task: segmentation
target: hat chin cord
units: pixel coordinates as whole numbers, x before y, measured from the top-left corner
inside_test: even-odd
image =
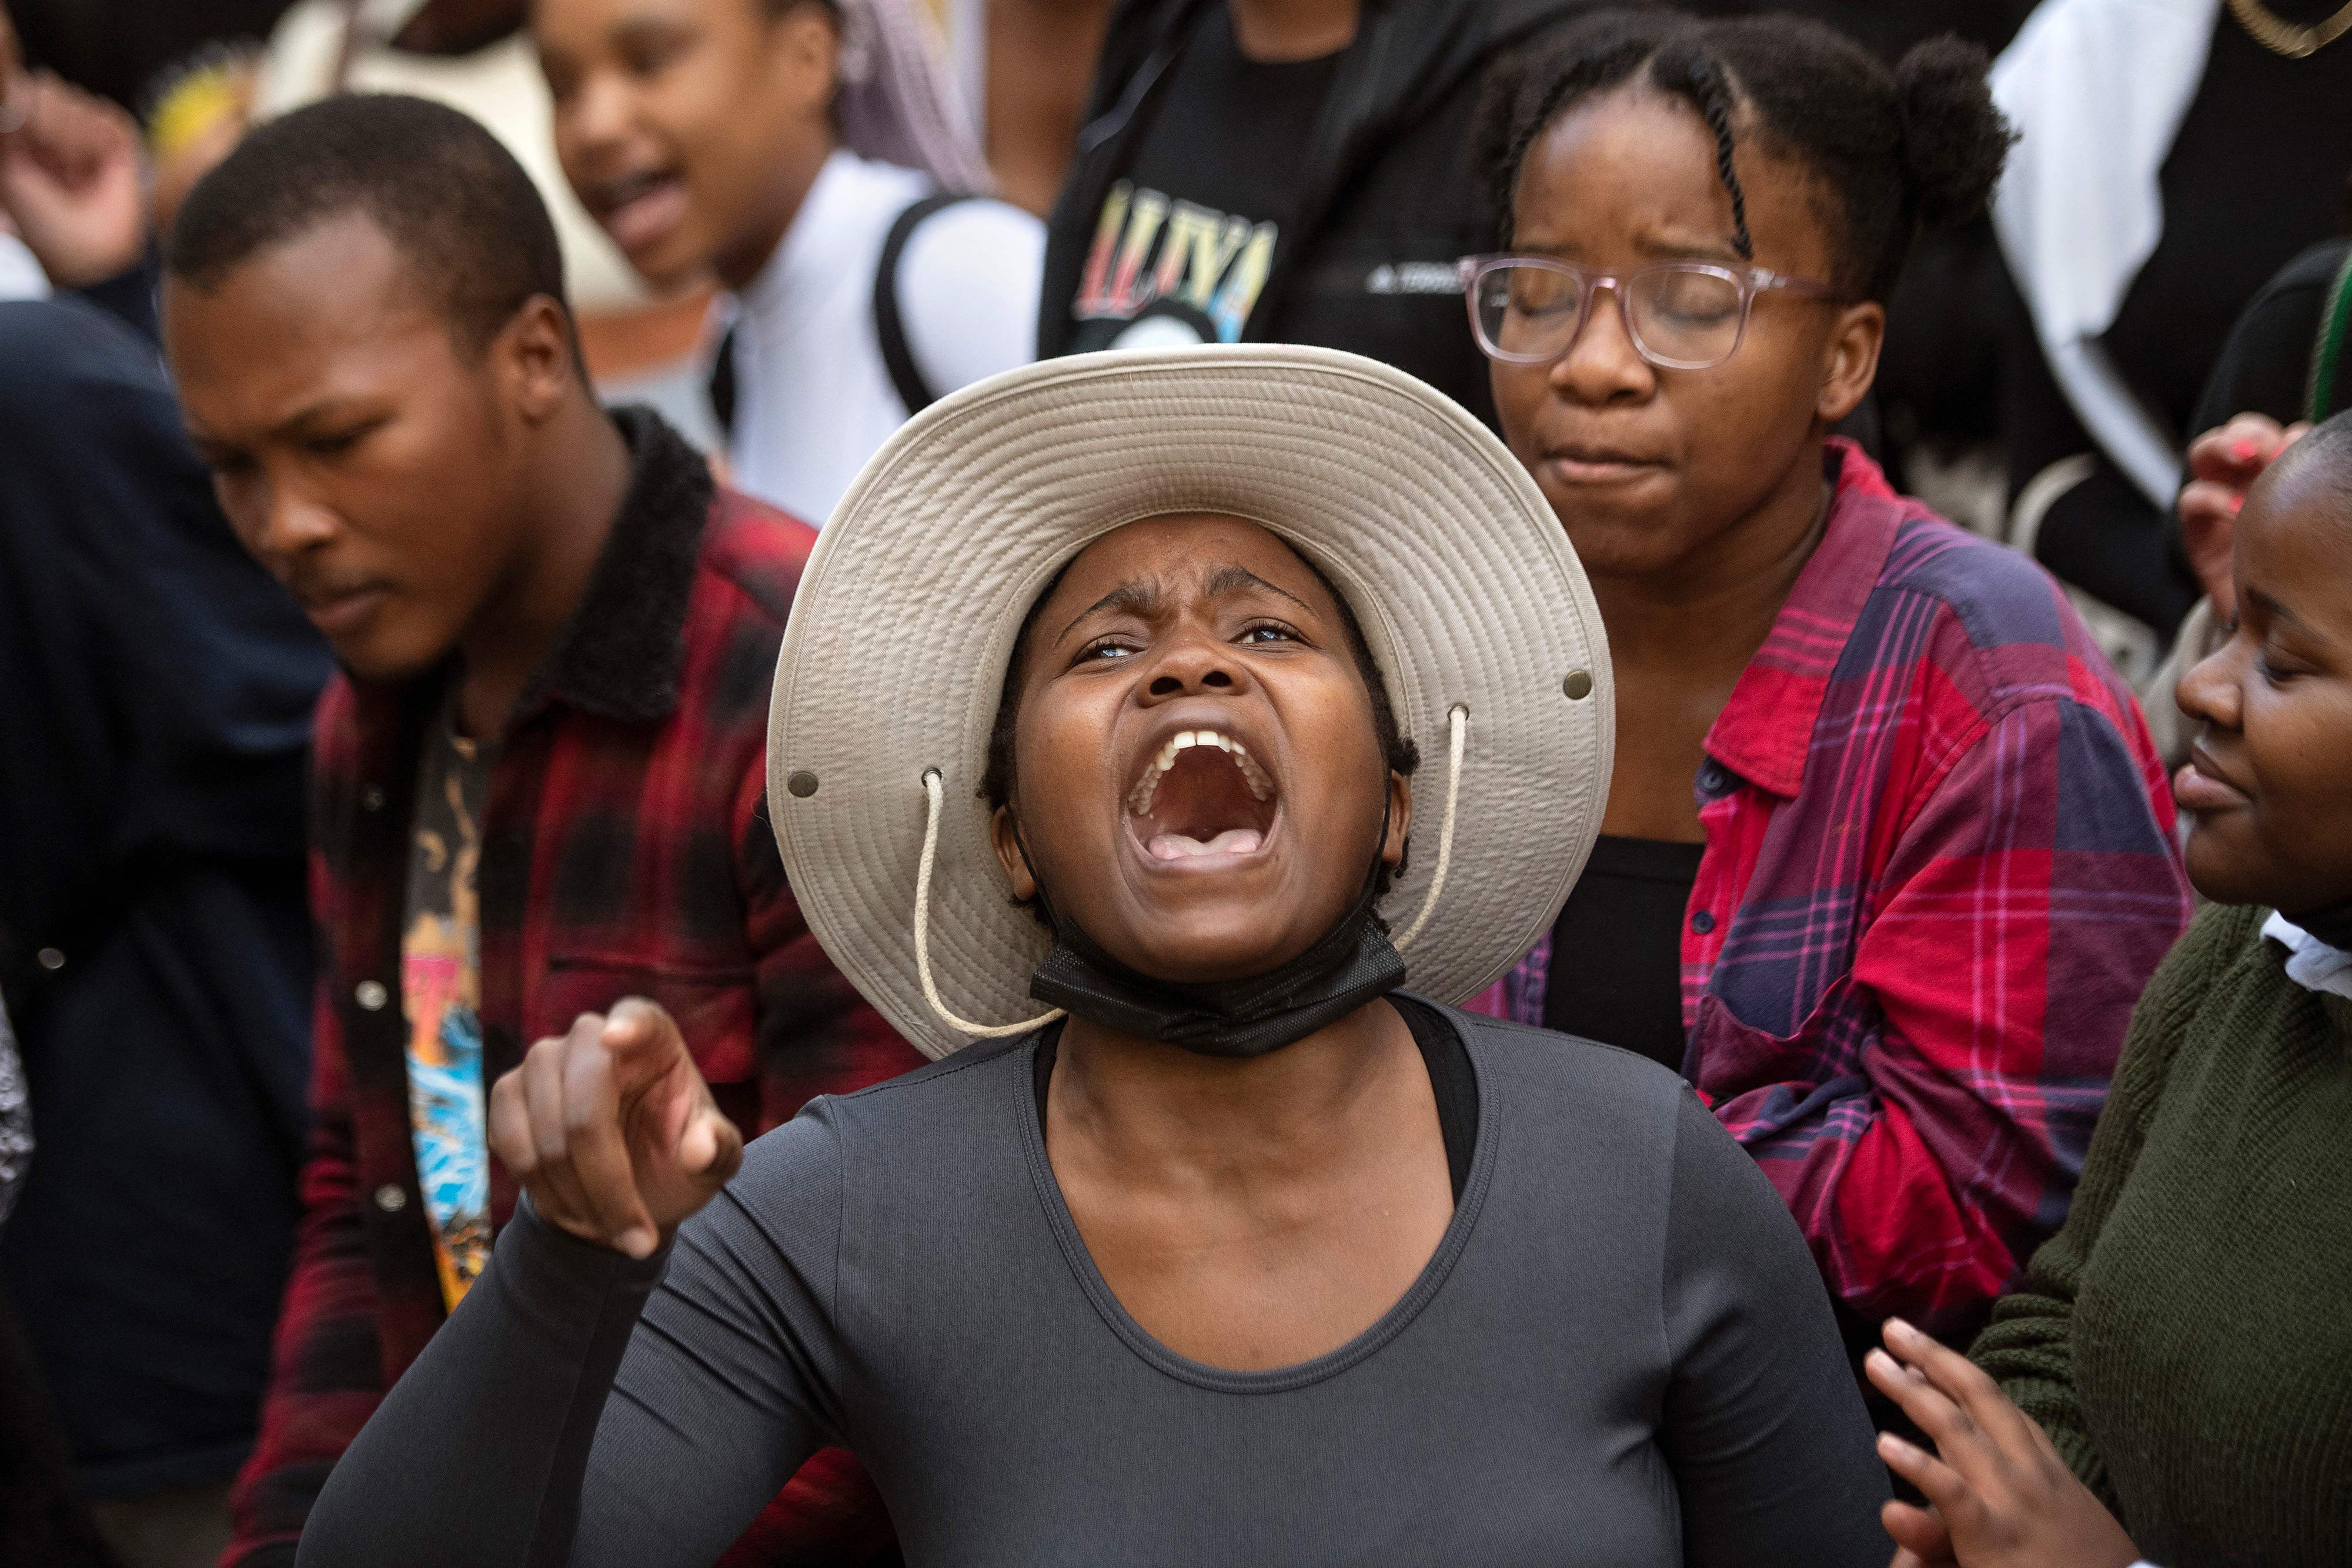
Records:
[[[1444,811],[1441,822],[1437,859],[1429,893],[1410,927],[1391,943],[1399,952],[1406,951],[1423,931],[1432,917],[1448,878],[1459,798],[1459,791],[1466,749],[1466,729],[1468,712],[1466,706],[1456,704],[1448,709],[1449,740],[1448,788]]]
[[[1059,1008],[1013,1024],[989,1026],[963,1019],[946,1005],[938,988],[929,963],[929,927],[930,894],[944,799],[943,774],[938,768],[929,768],[920,776],[927,798],[926,832],[919,862],[914,926],[914,941],[919,977],[928,1004],[941,1021],[957,1032],[974,1039],[1000,1039],[1024,1035],[1066,1016]],[[1430,889],[1411,926],[1391,944],[1400,953],[1409,947],[1427,926],[1440,900],[1448,877],[1466,747],[1467,706],[1457,703],[1448,710],[1449,741],[1448,790],[1440,829],[1437,858]]]
[[[1056,1009],[1021,1022],[999,1026],[983,1025],[963,1019],[945,1005],[935,981],[929,961],[928,931],[930,893],[944,795],[941,770],[930,767],[921,776],[928,803],[925,837],[919,862],[914,929],[914,938],[919,981],[931,1010],[954,1031],[977,1039],[1006,1038],[1024,1034],[1066,1016],[1065,1009]]]

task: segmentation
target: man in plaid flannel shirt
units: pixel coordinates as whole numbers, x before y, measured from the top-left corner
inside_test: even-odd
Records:
[[[814,534],[784,516],[715,486],[699,455],[648,411],[601,412],[579,371],[551,229],[527,177],[473,121],[414,99],[347,98],[306,110],[257,131],[191,196],[168,256],[167,334],[191,426],[241,539],[306,606],[343,664],[316,714],[310,802],[315,913],[322,934],[305,1212],[257,1451],[237,1486],[229,1566],[286,1563],[329,1469],[472,1281],[516,1192],[482,1142],[483,1090],[534,1040],[634,994],[667,1007],[732,1118],[765,1129],[818,1093],[851,1091],[919,1063],[819,951],[786,884],[762,800],[767,694],[788,609]],[[758,1561],[856,1561],[888,1545],[887,1524],[855,1461],[834,1454],[805,1469],[761,1521]]]
[[[2030,1254],[2064,1218],[2136,1000],[2189,914],[2168,780],[2135,702],[2048,574],[2006,548],[1962,532],[1891,489],[1882,471],[1849,441],[1830,442],[1834,494],[1823,537],[1709,732],[1696,789],[1706,841],[1680,931],[1685,1076],[1783,1194],[1809,1239],[1856,1355],[1877,1342],[1879,1322],[1894,1313],[1964,1345]],[[1548,985],[1574,984],[1574,954],[1555,955],[1549,936],[1475,1008],[1541,1026]]]

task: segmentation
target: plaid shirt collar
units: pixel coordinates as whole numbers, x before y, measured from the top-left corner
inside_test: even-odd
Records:
[[[632,479],[586,591],[509,717],[509,731],[557,703],[619,722],[654,722],[668,716],[677,708],[685,649],[684,625],[716,485],[701,455],[648,409],[616,409],[612,415],[631,454]],[[400,683],[353,683],[365,729],[414,704],[428,712],[445,695],[457,664],[454,653],[428,676]]]
[[[1719,765],[1762,789],[1786,799],[1798,796],[1828,683],[1885,567],[1905,512],[1882,470],[1850,440],[1833,436],[1827,444],[1824,465],[1835,476],[1826,531],[1706,737],[1704,748]]]

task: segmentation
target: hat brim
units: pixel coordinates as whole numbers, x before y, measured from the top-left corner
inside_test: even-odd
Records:
[[[968,1042],[929,1007],[918,976],[914,933],[917,874],[927,823],[926,770],[940,772],[946,795],[929,913],[929,956],[942,1001],[963,1019],[1001,1026],[1038,1013],[1026,990],[1049,938],[1032,915],[1013,904],[989,837],[990,809],[978,794],[1005,669],[1027,610],[1056,572],[1093,539],[1139,518],[1181,513],[1227,514],[1265,526],[1320,568],[1349,603],[1388,684],[1400,725],[1422,747],[1411,863],[1381,907],[1400,925],[1420,910],[1433,877],[1446,788],[1448,710],[1466,708],[1467,733],[1450,870],[1434,915],[1405,956],[1413,988],[1444,1000],[1467,999],[1496,981],[1553,923],[1589,853],[1602,817],[1613,745],[1613,686],[1602,626],[1581,570],[1541,493],[1497,439],[1460,406],[1405,373],[1352,354],[1296,346],[1218,345],[1068,357],[1015,370],[962,390],[912,419],[869,461],[824,528],[797,591],[776,670],[769,740],[767,803],[802,914],[835,964],[907,1039],[935,1058]]]

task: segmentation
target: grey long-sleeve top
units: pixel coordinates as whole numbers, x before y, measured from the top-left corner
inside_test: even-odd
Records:
[[[1290,1369],[1241,1374],[1194,1364],[1153,1342],[1121,1308],[1087,1256],[1048,1166],[1034,1093],[1035,1040],[976,1049],[853,1096],[821,1101],[751,1147],[740,1176],[656,1259],[640,1264],[519,1213],[483,1278],[337,1467],[303,1535],[301,1568],[474,1564],[667,1568],[710,1563],[813,1449],[844,1443],[874,1474],[912,1564],[1244,1563],[1884,1566],[1891,1549],[1875,1519],[1887,1488],[1814,1265],[1775,1190],[1675,1076],[1641,1057],[1450,1011],[1469,1049],[1479,1107],[1468,1176],[1452,1223],[1419,1280],[1377,1324],[1333,1353]]]

